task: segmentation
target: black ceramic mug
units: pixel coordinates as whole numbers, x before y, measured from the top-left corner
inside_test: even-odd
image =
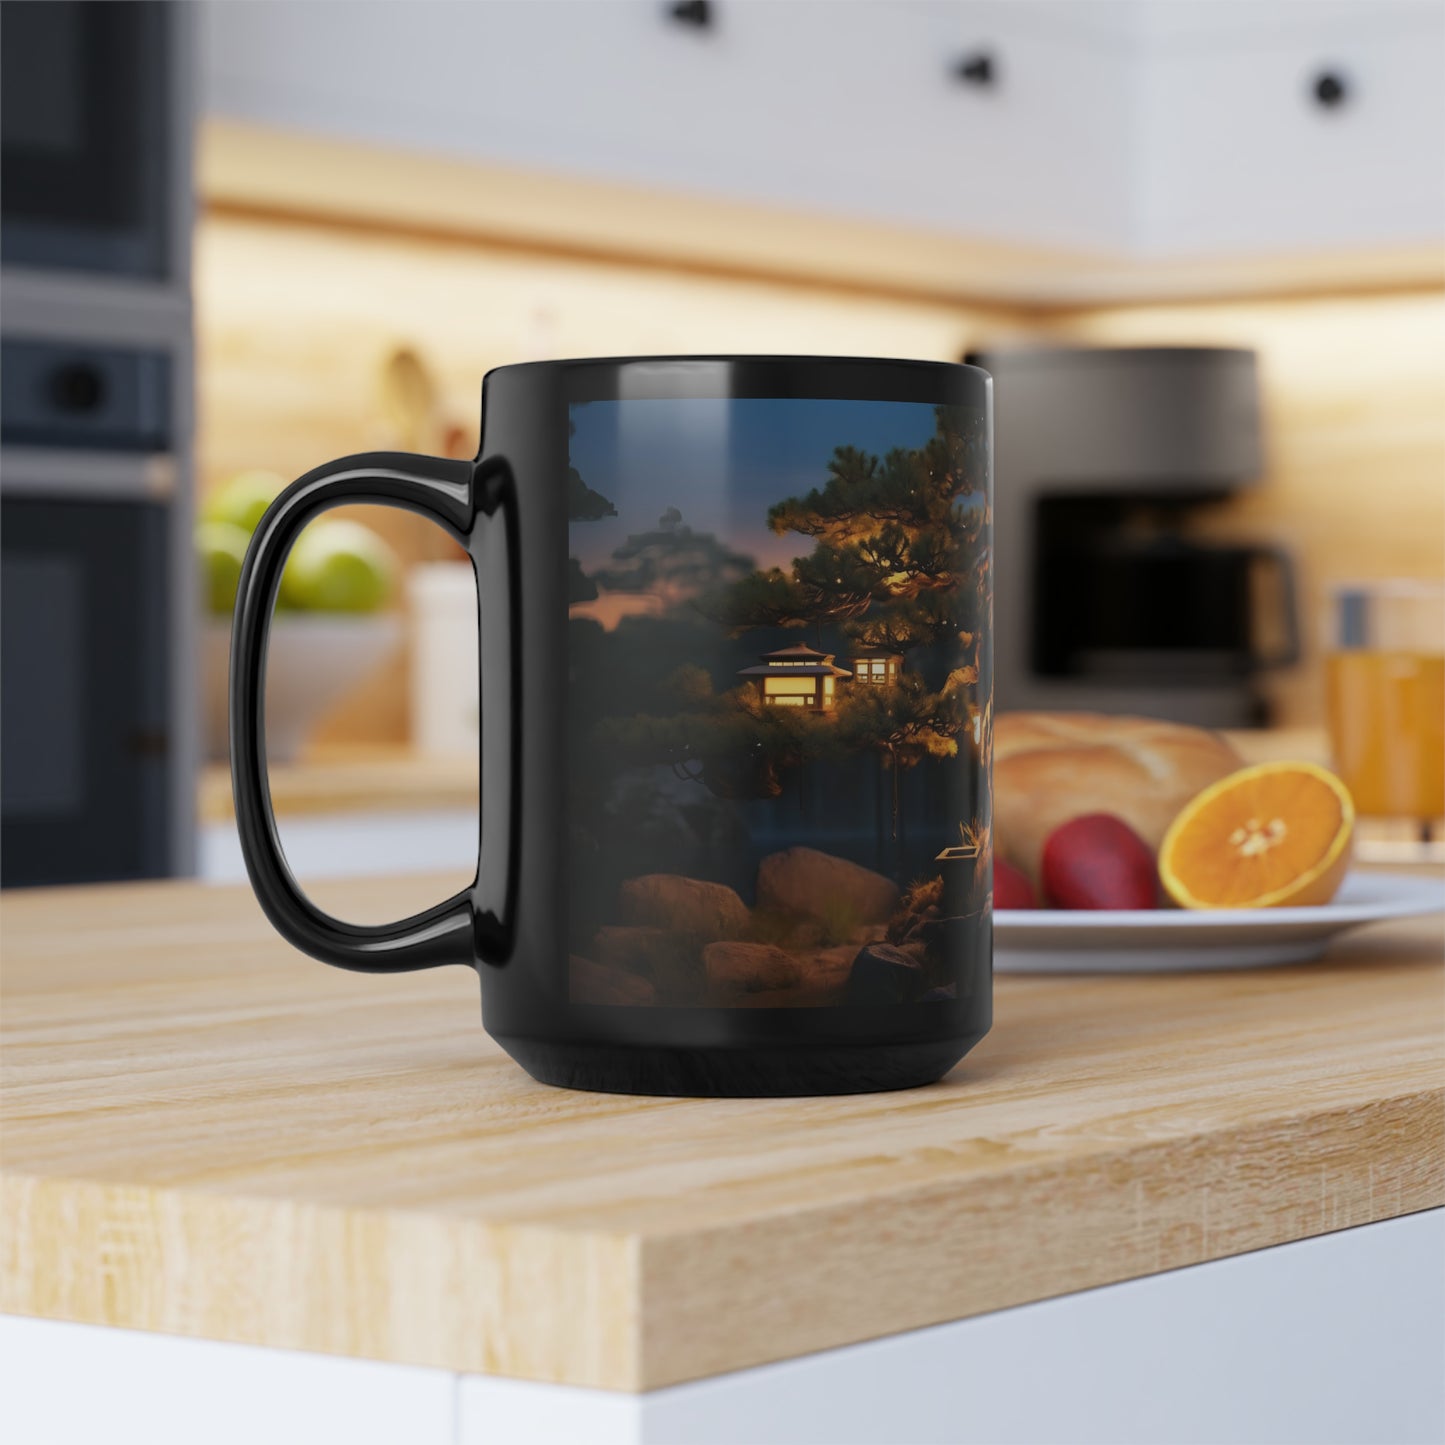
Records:
[[[991,381],[971,366],[879,360],[733,357],[574,361],[500,367],[483,380],[481,450],[475,462],[376,452],[324,464],[286,489],[257,528],[238,591],[231,669],[232,761],[238,825],[251,881],[270,920],[298,948],[343,968],[386,973],[455,962],[479,971],[485,1027],[537,1080],[579,1088],[661,1094],[778,1095],[900,1088],[935,1081],[986,1033],[991,1021]],[[479,866],[473,886],[426,912],[388,926],[358,926],[326,916],[298,889],[279,848],[266,780],[263,693],[268,624],[288,550],[302,527],[329,506],[364,502],[402,506],[435,520],[469,551],[480,601],[481,797]]]

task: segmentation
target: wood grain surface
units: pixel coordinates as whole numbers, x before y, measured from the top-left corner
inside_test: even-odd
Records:
[[[1036,307],[1440,286],[1443,270],[1438,246],[1422,244],[1162,257],[1039,245],[776,205],[486,163],[475,157],[445,156],[207,116],[197,134],[198,191],[208,207],[243,214],[309,219],[384,234],[434,237],[510,246],[538,255],[620,261],[712,276],[768,279],[811,288],[852,289],[946,306],[960,301]]]
[[[273,808],[278,816],[434,810],[477,811],[479,766],[477,758],[430,757],[402,746],[330,746],[308,750],[299,761],[269,764],[268,777]],[[197,812],[204,823],[234,819],[234,800],[228,763],[210,763],[201,771]]]
[[[465,969],[379,979],[335,972],[297,956],[269,930],[247,890],[174,884],[7,894],[3,903],[3,1311],[627,1390],[662,1386],[1398,1215],[1445,1202],[1445,1012],[1438,923],[1396,925],[1356,934],[1324,965],[1245,973],[1149,978],[1000,978],[993,1034],[939,1086],[902,1094],[813,1100],[691,1101],[574,1094],[533,1084],[481,1032],[476,982]],[[419,908],[440,890],[434,879],[318,886],[318,901],[342,915]]]

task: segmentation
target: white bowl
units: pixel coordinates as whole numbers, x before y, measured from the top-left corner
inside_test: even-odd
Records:
[[[402,635],[402,620],[397,614],[283,613],[274,616],[270,629],[265,686],[267,757],[275,762],[293,761],[322,717],[377,670],[396,650]],[[205,625],[203,644],[203,696],[205,735],[208,755],[215,760],[228,758],[228,677],[231,628],[230,619],[210,618]]]

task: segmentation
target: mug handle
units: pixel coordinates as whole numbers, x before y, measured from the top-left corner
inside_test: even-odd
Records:
[[[307,473],[279,495],[256,528],[238,584],[230,663],[230,717],[232,776],[236,819],[246,869],[263,910],[278,932],[300,950],[338,967],[373,973],[399,972],[444,964],[477,962],[477,916],[471,889],[462,892],[424,912],[387,925],[350,925],[323,912],[303,894],[287,864],[279,842],[267,775],[264,721],[264,677],[270,622],[284,564],[299,531],[320,512],[341,504],[370,503],[397,506],[429,517],[465,546],[479,511],[480,472],[473,462],[399,453],[371,453],[334,460]]]
[[[1301,643],[1296,590],[1293,563],[1289,553],[1281,547],[1268,545],[1255,548],[1253,554],[1254,560],[1273,567],[1279,596],[1283,638],[1280,648],[1268,653],[1256,651],[1251,659],[1253,667],[1261,669],[1281,668],[1297,663],[1301,655]]]

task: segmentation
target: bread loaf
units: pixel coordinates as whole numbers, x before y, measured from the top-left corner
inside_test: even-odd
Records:
[[[994,729],[994,840],[997,853],[1026,872],[1037,885],[1042,847],[1051,830],[1070,819],[1089,813],[1109,813],[1123,820],[1157,852],[1166,829],[1183,806],[1204,787],[1242,766],[1242,760],[1222,737],[1205,729],[1144,718],[1084,713],[1017,713],[999,714]]]

